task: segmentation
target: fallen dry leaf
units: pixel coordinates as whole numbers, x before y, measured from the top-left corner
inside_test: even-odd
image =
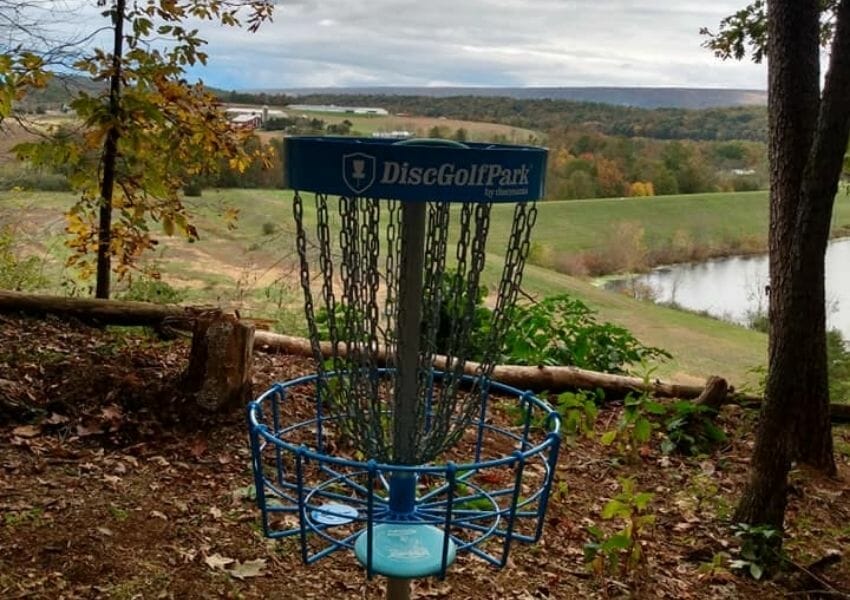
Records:
[[[192,456],[196,459],[198,459],[205,454],[208,448],[208,445],[205,439],[199,437],[190,443],[189,449]]]
[[[98,435],[103,433],[103,429],[99,423],[96,423],[87,425],[78,424],[76,427],[76,434],[80,437],[86,437],[94,435]]]
[[[250,577],[256,577],[265,575],[263,571],[266,563],[266,559],[255,559],[239,563],[235,566],[229,569],[226,569],[226,572],[237,579],[242,579]]]
[[[51,413],[45,421],[45,423],[52,425],[58,425],[67,423],[70,419],[68,417],[57,413]]]
[[[41,434],[41,430],[40,426],[34,425],[25,425],[14,428],[12,431],[12,434],[23,438],[30,438],[35,437]]]
[[[235,559],[230,558],[222,556],[217,553],[204,557],[204,562],[212,569],[220,569],[222,570],[228,565],[235,562]]]

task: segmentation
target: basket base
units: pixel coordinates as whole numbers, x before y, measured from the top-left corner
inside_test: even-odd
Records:
[[[372,569],[375,573],[389,577],[400,578],[414,578],[440,574],[443,566],[442,562],[445,533],[437,527],[423,524],[378,524],[373,527],[372,562]],[[367,546],[368,531],[364,531],[357,539],[354,549],[356,557],[364,566],[368,566]],[[453,541],[449,540],[445,568],[454,562],[456,555],[456,547]]]

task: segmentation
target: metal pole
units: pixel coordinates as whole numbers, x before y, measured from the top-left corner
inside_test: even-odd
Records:
[[[418,396],[420,337],[422,314],[422,303],[426,208],[424,203],[404,202],[401,207],[402,212],[399,303],[398,327],[398,386],[393,403],[393,462],[404,465],[413,465],[416,459],[415,437]],[[415,505],[415,482],[413,473],[397,473],[391,478],[390,493],[390,506],[400,512],[413,512]],[[410,580],[389,578],[387,590],[387,600],[408,600],[410,596]]]
[[[410,580],[406,579],[389,578],[387,588],[387,600],[409,600],[411,596],[410,593]]]
[[[422,312],[423,271],[425,227],[425,203],[402,203],[402,220],[401,243],[398,330],[398,373],[399,381],[397,393],[394,399],[393,430],[393,444],[394,462],[410,466],[415,460],[414,439],[418,398],[420,335]]]

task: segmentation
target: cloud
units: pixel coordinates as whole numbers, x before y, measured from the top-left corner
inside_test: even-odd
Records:
[[[197,25],[208,42],[209,66],[191,73],[218,87],[244,89],[332,86],[405,85],[683,86],[765,88],[765,67],[746,63],[721,63],[701,46],[700,27],[715,28],[722,18],[740,8],[744,0],[731,0],[662,2],[657,0],[374,0],[365,3],[346,0],[288,0],[277,2],[274,22],[266,24],[255,34],[207,23]]]

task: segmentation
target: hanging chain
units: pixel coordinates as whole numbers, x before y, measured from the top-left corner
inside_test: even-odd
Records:
[[[303,200],[297,192],[294,201],[297,248],[308,329],[320,376],[320,392],[326,400],[326,408],[340,428],[366,456],[385,463],[391,461],[393,444],[392,391],[398,389],[397,355],[398,347],[399,287],[406,274],[402,273],[401,201],[342,196],[336,204],[340,223],[332,223],[328,197],[316,194],[316,238],[322,310],[317,313],[309,267]],[[538,213],[534,202],[516,204],[502,273],[485,340],[477,339],[477,301],[486,259],[486,244],[490,228],[491,203],[464,203],[455,209],[446,202],[428,202],[426,212],[419,365],[413,443],[416,462],[430,462],[457,442],[479,411],[488,380],[491,376],[518,292],[530,245],[530,233]],[[475,345],[483,343],[484,348],[473,384],[461,386],[465,366]],[[330,362],[337,376],[329,378],[319,342],[323,332],[331,342]],[[435,356],[444,354],[446,362],[442,382],[436,383],[432,366]],[[383,363],[390,368],[391,378],[382,382],[376,370]],[[456,243],[449,244],[450,229],[456,233]],[[453,213],[457,215],[456,227],[450,227]]]

